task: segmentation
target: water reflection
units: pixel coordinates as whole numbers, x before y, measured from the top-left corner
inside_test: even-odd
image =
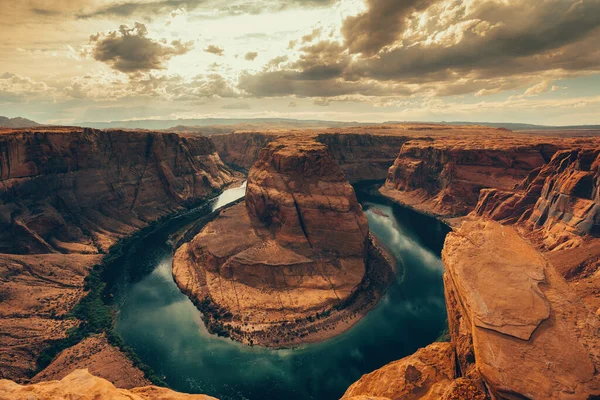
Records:
[[[223,399],[338,399],[350,384],[364,374],[411,353],[434,340],[445,326],[445,310],[441,277],[443,267],[436,251],[443,234],[418,234],[424,220],[415,221],[397,215],[407,212],[388,205],[383,201],[369,198],[362,201],[372,232],[390,249],[400,265],[398,282],[392,285],[378,306],[349,331],[324,342],[295,349],[277,350],[246,346],[208,334],[202,322],[200,314],[187,297],[180,292],[171,276],[172,251],[166,246],[160,246],[168,237],[168,232],[159,232],[156,236],[143,239],[132,251],[142,253],[149,248],[157,249],[151,258],[130,254],[130,259],[153,263],[152,272],[133,283],[124,281],[117,293],[118,314],[116,328],[127,344],[131,345],[142,359],[167,381],[172,388],[183,392],[204,393]],[[213,210],[244,195],[245,186],[226,192],[212,204]],[[432,232],[442,229],[435,220],[425,219]],[[138,266],[129,262],[129,268],[148,270],[149,266]]]

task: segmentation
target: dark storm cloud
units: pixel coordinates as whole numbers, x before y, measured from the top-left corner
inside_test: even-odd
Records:
[[[424,10],[437,0],[366,0],[368,8],[366,12],[347,18],[344,22],[342,28],[342,33],[345,39],[345,43],[351,53],[361,53],[365,55],[371,55],[375,54],[384,47],[394,43],[404,31],[406,24],[406,20],[413,12]]]
[[[192,49],[192,43],[175,40],[168,44],[164,41],[156,41],[147,37],[147,30],[144,24],[136,23],[132,29],[123,24],[118,30],[104,34],[100,33],[92,36],[89,40],[93,46],[91,53],[94,59],[106,63],[116,70],[126,73],[132,73],[153,70],[164,69],[167,61],[174,56],[185,54]]]
[[[343,26],[344,44],[325,40],[301,48],[298,60],[279,65],[267,64],[266,70],[254,75],[247,74],[240,79],[239,88],[247,93],[261,97],[291,94],[322,97],[352,94],[375,95],[400,95],[417,91],[426,91],[438,95],[452,95],[474,93],[492,93],[529,85],[542,74],[550,73],[554,76],[569,76],[600,70],[600,0],[547,0],[543,2],[502,2],[483,0],[470,2],[468,8],[458,0],[432,1],[396,1],[368,0],[369,7],[366,12],[346,19]],[[425,11],[428,4],[426,23],[411,16],[418,11]],[[447,10],[453,11],[441,19],[435,16]]]
[[[294,71],[264,71],[257,74],[246,73],[241,75],[238,82],[238,88],[253,97],[272,97],[294,95],[301,97],[328,97],[357,94],[372,96],[378,96],[394,94],[399,95],[407,95],[412,93],[408,88],[392,85],[381,85],[374,81],[351,82],[333,78],[325,79],[310,79],[305,73]]]
[[[455,73],[473,73],[480,77],[496,77],[555,69],[586,69],[592,66],[598,66],[600,43],[600,2],[595,0],[572,2],[556,0],[541,4],[534,2],[508,5],[495,2],[482,4],[472,17],[482,21],[463,31],[463,38],[457,43],[440,42],[436,44],[418,43],[379,53],[377,57],[362,60],[353,66],[353,72],[359,75],[380,80],[411,80],[418,81],[451,79]]]

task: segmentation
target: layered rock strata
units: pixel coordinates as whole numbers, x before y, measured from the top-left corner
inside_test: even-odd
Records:
[[[231,172],[224,166],[209,139],[195,136],[141,131],[104,131],[80,128],[37,128],[39,129],[0,130],[0,313],[0,377],[14,379],[28,378],[36,368],[36,359],[49,341],[64,338],[68,329],[78,324],[77,320],[63,318],[84,295],[84,280],[92,266],[101,261],[101,254],[117,241],[163,216],[205,199],[233,180]]]
[[[161,216],[178,210],[187,202],[198,201],[214,193],[232,180],[231,173],[224,167],[210,139],[199,136],[132,131],[103,131],[79,128],[57,128],[45,130],[0,131],[0,251],[4,253],[33,254],[56,253],[95,253],[106,250],[119,238],[127,235]]]
[[[549,163],[535,170],[513,190],[486,189],[482,193],[473,214],[508,223],[518,223],[537,231],[541,237],[541,247],[550,250],[574,247],[582,243],[582,236],[600,236],[600,148],[594,149],[577,149],[558,151]]]
[[[77,369],[57,382],[57,380],[27,385],[21,385],[9,380],[0,380],[0,399],[32,399],[43,400],[66,399],[89,400],[216,400],[215,398],[203,395],[194,395],[178,393],[168,389],[154,386],[146,386],[129,389],[118,389],[107,380],[91,375],[86,369]]]
[[[533,170],[544,165],[556,150],[555,145],[526,143],[519,145],[509,141],[493,139],[469,140],[447,139],[435,141],[411,141],[403,145],[397,158],[391,167],[385,184],[381,191],[386,196],[424,212],[438,216],[449,217],[466,215],[475,207],[479,198],[480,190],[491,187],[503,190],[510,190]]]
[[[360,132],[342,130],[338,131],[331,130],[324,132],[317,131],[305,132],[242,132],[226,135],[212,136],[219,154],[225,162],[244,168],[249,169],[258,159],[260,151],[266,144],[280,137],[286,137],[295,136],[301,138],[311,138],[327,146],[333,158],[344,171],[348,180],[352,183],[363,180],[382,180],[386,178],[388,169],[395,159],[402,144],[408,140],[407,136],[400,134],[391,134],[387,135],[382,132],[365,130]]]
[[[172,272],[179,287],[192,298],[203,312],[210,330],[230,336],[245,343],[273,346],[285,346],[325,338],[346,329],[359,318],[366,308],[377,300],[393,274],[382,254],[371,242],[366,218],[352,188],[324,145],[312,140],[289,137],[269,143],[249,173],[245,202],[224,210],[217,219],[206,226],[194,239],[177,250]]]

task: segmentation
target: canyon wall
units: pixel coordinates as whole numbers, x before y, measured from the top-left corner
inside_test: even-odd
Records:
[[[424,212],[438,216],[449,217],[466,215],[476,206],[481,189],[491,187],[507,190],[511,189],[533,170],[545,164],[558,148],[552,144],[524,143],[515,145],[515,140],[505,139],[462,139],[425,140],[411,141],[403,145],[393,165],[390,167],[386,182],[381,191],[386,196]]]
[[[93,253],[106,250],[119,238],[127,235],[161,216],[178,210],[185,204],[200,200],[215,192],[232,180],[231,174],[222,164],[210,139],[198,136],[144,132],[105,131],[77,128],[63,128],[56,130],[0,132],[0,252],[27,254],[56,253]]]
[[[213,135],[211,139],[214,143],[217,151],[222,160],[226,163],[249,170],[258,158],[260,152],[269,142],[274,140],[284,133],[254,132],[241,132],[222,135]]]
[[[224,210],[216,220],[208,224],[194,239],[177,250],[172,272],[178,285],[201,309],[210,330],[246,343],[270,346],[286,346],[324,339],[346,329],[359,319],[367,309],[375,303],[394,274],[388,264],[382,261],[370,239],[367,219],[345,174],[333,159],[326,146],[309,138],[283,137],[268,144],[260,153],[259,158],[249,172],[245,202]]]
[[[327,146],[333,158],[344,171],[348,180],[352,183],[364,180],[384,180],[387,175],[388,169],[398,155],[398,150],[408,139],[406,135],[391,133],[387,135],[380,132],[372,134],[367,130],[363,132],[345,132],[329,131],[323,134],[317,131],[307,132],[242,132],[225,135],[218,135],[212,137],[220,156],[225,162],[248,169],[258,160],[260,150],[268,143],[280,137],[293,136],[301,138],[311,138]]]
[[[579,245],[582,241],[581,237],[586,235],[600,236],[600,148],[592,149],[581,149],[564,150],[557,152],[549,163],[535,170],[513,190],[488,189],[482,191],[479,201],[473,213],[478,216],[482,216],[507,223],[518,223],[538,232],[540,247],[547,250],[558,250]]]
[[[103,131],[79,128],[41,128],[32,130],[0,130],[0,300],[0,334],[2,338],[0,356],[0,377],[18,379],[29,377],[36,368],[36,359],[50,341],[66,337],[68,329],[78,325],[78,320],[63,318],[84,295],[84,281],[92,266],[100,262],[103,253],[120,238],[125,237],[163,216],[205,199],[233,180],[232,174],[221,162],[210,139],[195,136],[139,131]]]

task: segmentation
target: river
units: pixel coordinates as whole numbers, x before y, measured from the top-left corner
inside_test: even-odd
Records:
[[[172,221],[131,246],[121,266],[123,270],[114,288],[116,315],[115,329],[136,352],[143,362],[147,364],[175,390],[190,393],[202,393],[226,400],[303,399],[327,400],[340,398],[348,386],[365,374],[412,353],[417,349],[435,341],[447,325],[442,280],[443,268],[439,254],[448,228],[436,220],[388,202],[379,196],[369,195],[363,187],[357,187],[357,195],[367,215],[371,232],[390,250],[398,264],[398,279],[390,287],[382,300],[367,316],[345,333],[320,343],[281,350],[244,346],[230,340],[209,334],[203,324],[200,313],[186,296],[181,293],[172,278],[171,269],[173,250],[168,240],[171,234],[189,221],[190,217]],[[244,187],[228,190],[191,216],[195,219],[244,196]]]

